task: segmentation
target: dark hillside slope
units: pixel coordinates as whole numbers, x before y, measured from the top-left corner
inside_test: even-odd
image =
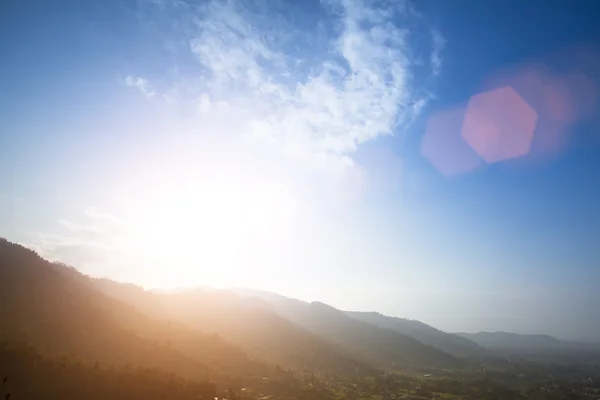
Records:
[[[8,377],[6,382],[0,381],[0,398],[5,399],[10,393],[10,399],[38,399],[51,400],[74,399],[97,400],[131,400],[135,399],[154,400],[171,399],[175,400],[214,399],[218,390],[213,382],[186,380],[156,369],[122,368],[113,368],[100,364],[88,365],[77,360],[63,357],[54,359],[40,355],[33,347],[22,344],[9,345],[0,342],[0,378]]]
[[[155,321],[128,305],[105,295],[96,289],[88,278],[70,267],[48,262],[29,249],[1,240],[0,245],[0,335],[6,342],[25,341],[37,347],[44,354],[58,356],[63,354],[76,356],[90,362],[98,361],[104,364],[136,364],[176,372],[183,375],[196,377],[210,373],[239,374],[243,373],[260,374],[265,370],[263,366],[247,358],[241,351],[218,338],[182,325]]]

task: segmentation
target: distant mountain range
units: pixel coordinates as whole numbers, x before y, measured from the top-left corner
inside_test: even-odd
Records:
[[[461,360],[437,348],[426,344],[407,334],[374,325],[353,317],[344,312],[323,303],[317,302],[310,303],[285,297],[273,293],[244,289],[236,289],[236,293],[257,297],[269,302],[275,312],[298,325],[347,349],[357,358],[364,360],[380,368],[421,367],[425,366],[438,367],[456,367],[462,364]]]
[[[463,361],[437,348],[423,343],[411,336],[364,322],[323,303],[307,303],[277,295],[242,294],[231,291],[204,289],[168,291],[145,290],[135,285],[91,278],[66,265],[48,262],[34,252],[2,239],[0,246],[0,338],[12,342],[28,342],[48,355],[75,354],[90,362],[117,364],[131,362],[187,376],[243,375],[260,376],[274,366],[279,365],[309,372],[331,372],[346,375],[372,373],[377,369],[404,369],[457,368],[463,365]]]
[[[269,303],[257,298],[246,298],[228,291],[208,289],[199,289],[169,293],[146,291],[139,287],[117,283],[109,280],[95,280],[96,287],[106,294],[134,306],[147,315],[162,320],[179,321],[206,333],[215,333],[225,340],[237,346],[254,358],[269,363],[289,366],[300,370],[342,372],[347,373],[362,373],[372,368],[365,363],[356,360],[347,355],[347,351],[329,342],[325,338],[312,334],[272,311]]]
[[[499,331],[498,332],[459,333],[455,334],[470,340],[487,349],[498,351],[528,352],[545,351],[572,350],[582,350],[598,348],[598,345],[592,344],[561,340],[548,335],[538,334],[519,334]]]
[[[391,330],[397,332],[413,337],[423,343],[457,357],[480,357],[489,355],[489,351],[475,342],[465,337],[447,333],[432,327],[420,321],[386,316],[376,312],[346,312],[346,314],[354,318],[378,327]]]
[[[132,363],[192,377],[246,376],[258,379],[279,366],[309,373],[331,373],[347,376],[376,375],[379,370],[412,370],[459,369],[472,366],[504,350],[524,352],[555,350],[584,350],[594,345],[563,341],[546,335],[521,335],[503,332],[490,332],[450,334],[418,321],[387,316],[374,312],[342,311],[321,302],[310,303],[267,292],[245,289],[218,290],[205,288],[173,291],[149,290],[130,284],[119,283],[106,279],[93,279],[66,265],[48,262],[34,252],[19,245],[0,239],[0,341],[11,343],[28,342],[49,356],[76,355],[86,361],[114,365]]]
[[[227,291],[223,290],[197,289],[185,292],[163,293],[150,292],[131,285],[120,284],[107,280],[96,280],[97,287],[106,294],[133,305],[151,317],[183,322],[208,333],[216,332],[224,339],[246,351],[254,358],[302,369],[340,371],[348,372],[373,367],[387,369],[400,368],[457,367],[460,361],[440,350],[422,343],[410,336],[374,326],[351,317],[341,311],[322,303],[308,303],[275,294],[244,290]]]

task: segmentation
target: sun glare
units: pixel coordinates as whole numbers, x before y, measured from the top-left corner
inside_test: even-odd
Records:
[[[253,261],[260,257],[260,252],[267,250],[266,245],[274,246],[279,235],[291,227],[296,218],[297,199],[282,186],[254,179],[226,180],[194,186],[185,185],[154,191],[146,197],[143,206],[139,204],[129,210],[130,220],[124,246],[132,258],[154,271],[167,286],[181,286],[197,280],[215,286],[227,286],[235,283],[237,276],[246,275],[248,270],[254,268]]]

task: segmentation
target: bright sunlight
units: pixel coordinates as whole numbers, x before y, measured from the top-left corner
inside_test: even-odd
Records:
[[[185,286],[191,276],[201,275],[203,281],[218,286],[224,286],[235,282],[235,277],[244,275],[248,269],[253,269],[252,260],[261,259],[261,252],[266,250],[266,243],[276,243],[279,236],[290,227],[296,217],[297,209],[297,199],[285,186],[248,176],[235,179],[224,177],[199,185],[176,185],[165,183],[160,190],[150,190],[141,204],[134,204],[129,207],[128,214],[131,218],[128,222],[127,233],[123,238],[122,248],[126,249],[130,258],[161,272],[161,276],[167,275],[169,286]]]

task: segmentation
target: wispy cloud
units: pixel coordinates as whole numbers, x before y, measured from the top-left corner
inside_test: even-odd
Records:
[[[124,222],[119,218],[111,214],[107,213],[101,211],[97,208],[93,206],[90,206],[85,209],[85,216],[93,220],[98,221],[103,221],[110,224],[117,225],[122,225]]]
[[[405,1],[388,1],[329,0],[321,2],[322,10],[317,23],[297,23],[292,14],[300,10],[286,10],[284,6],[266,9],[254,2],[228,1],[214,1],[200,7],[193,7],[179,1],[169,3],[165,0],[160,2],[161,10],[170,6],[174,16],[172,36],[164,46],[186,42],[188,54],[194,60],[196,72],[185,75],[170,75],[170,88],[161,97],[181,99],[184,91],[200,115],[233,119],[238,124],[234,130],[249,138],[271,146],[291,158],[317,168],[352,164],[351,155],[363,143],[386,135],[403,134],[403,130],[423,108],[429,98],[423,84],[441,72],[444,40],[439,31],[429,27],[425,19]],[[155,94],[149,82],[140,77],[130,77],[129,84],[148,94]],[[426,59],[414,56],[428,46],[429,55]]]
[[[91,237],[80,231],[61,234],[56,233],[54,234],[41,233],[27,246],[30,247],[43,257],[52,261],[58,261],[81,268],[85,271],[94,274],[94,266],[98,264],[110,267],[108,263],[108,256],[117,249],[110,241],[106,234],[97,234],[95,238]]]
[[[100,227],[92,225],[85,225],[77,223],[72,221],[62,219],[57,221],[59,225],[60,225],[68,229],[69,231],[77,233],[87,232],[94,233],[102,233],[105,231]]]
[[[439,75],[441,71],[442,67],[443,60],[442,55],[444,49],[446,45],[446,40],[437,29],[431,31],[433,46],[433,50],[431,54],[431,61],[432,71],[434,75]]]
[[[59,251],[64,248],[77,248],[79,247],[87,249],[91,248],[95,248],[107,250],[111,250],[115,248],[111,244],[98,240],[90,240],[75,234],[71,235],[45,234],[41,234],[40,237],[43,250],[47,252],[54,252]]]
[[[362,166],[356,165],[353,154],[362,144],[390,134],[404,135],[408,126],[424,108],[430,98],[428,83],[441,71],[443,38],[405,1],[327,0],[309,6],[304,2],[271,2],[231,0],[204,2],[199,7],[180,0],[140,1],[137,15],[144,25],[159,33],[151,35],[172,59],[173,66],[161,72],[141,61],[130,69],[122,82],[159,106],[152,109],[160,113],[162,101],[167,114],[174,108],[193,112],[192,124],[198,124],[197,135],[209,133],[229,140],[201,142],[220,147],[215,152],[231,150],[229,139],[240,147],[275,153],[278,160],[290,161],[313,171],[327,171],[325,181],[332,175],[342,183],[348,182],[350,193],[363,184]],[[94,271],[93,265],[122,265],[119,257],[131,264],[124,243],[139,231],[127,232],[135,227],[126,211],[120,214],[123,219],[90,206],[79,218],[59,220],[60,234],[40,236],[37,247],[43,255]],[[190,124],[176,120],[171,130],[176,133]],[[315,243],[315,252],[322,244],[307,234],[307,243]]]
[[[147,80],[141,77],[133,76],[127,76],[124,81],[127,86],[135,88],[143,95],[148,98],[153,98],[156,94],[155,92]]]
[[[123,221],[112,215],[101,211],[95,207],[88,207],[79,215],[75,216],[74,220],[62,219],[57,220],[57,228],[51,233],[42,232],[35,235],[27,246],[35,250],[43,257],[53,261],[57,261],[76,266],[84,271],[93,275],[101,275],[115,266],[114,259],[123,258],[123,246],[122,239],[127,229]]]

